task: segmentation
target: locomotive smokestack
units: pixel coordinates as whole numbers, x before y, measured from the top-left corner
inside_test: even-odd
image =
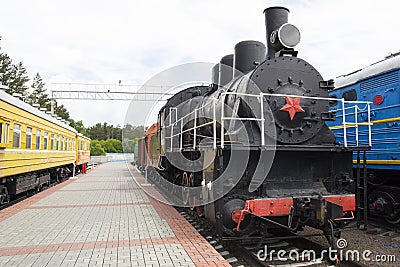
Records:
[[[289,9],[282,7],[271,7],[264,10],[265,17],[266,31],[266,41],[268,50],[267,53],[267,57],[272,58],[274,58],[277,51],[274,49],[270,41],[270,37],[272,32],[280,28],[283,24],[288,23],[288,19]]]
[[[271,7],[264,10],[266,27],[266,37],[267,45],[268,49],[267,58],[274,58],[278,52],[284,48],[293,50],[292,48],[298,44],[300,40],[300,33],[298,29],[293,25],[288,23],[288,19],[289,9],[282,7]]]
[[[229,83],[232,79],[233,71],[232,73],[233,63],[233,54],[230,54],[225,56],[220,60],[219,69],[219,84],[220,86],[224,86]]]
[[[234,78],[235,78],[256,68],[256,66],[265,60],[266,49],[264,44],[260,42],[256,41],[243,41],[238,43],[235,47],[234,62]]]

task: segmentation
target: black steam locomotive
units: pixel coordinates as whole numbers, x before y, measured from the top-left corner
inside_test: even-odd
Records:
[[[340,228],[345,222],[354,218],[352,213],[356,208],[355,196],[349,189],[353,184],[352,155],[354,150],[365,150],[369,147],[346,147],[336,142],[335,136],[324,122],[335,120],[335,113],[329,111],[329,105],[334,99],[329,98],[328,90],[333,88],[333,81],[325,81],[315,67],[297,56],[298,52],[294,50],[300,39],[300,33],[294,25],[288,23],[288,9],[281,7],[273,7],[265,10],[268,51],[263,43],[255,41],[242,41],[235,46],[234,55],[226,55],[212,70],[212,84],[208,86],[192,86],[174,95],[159,112],[158,121],[142,142],[148,155],[141,153],[138,164],[154,182],[164,185],[165,192],[175,192],[174,203],[191,206],[216,225],[219,235],[224,238],[244,237],[278,228],[299,232],[307,225],[323,230],[331,245]]]

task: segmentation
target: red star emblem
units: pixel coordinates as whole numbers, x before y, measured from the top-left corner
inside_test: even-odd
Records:
[[[290,97],[286,96],[286,104],[279,110],[281,110],[289,112],[290,118],[292,120],[297,112],[305,112],[301,106],[299,105],[300,101],[300,98],[296,97],[298,98],[291,99]]]

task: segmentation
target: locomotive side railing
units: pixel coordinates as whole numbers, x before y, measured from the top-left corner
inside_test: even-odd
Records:
[[[355,128],[355,132],[356,146],[359,146],[359,126],[368,126],[368,146],[372,147],[372,132],[371,127],[374,123],[371,123],[371,113],[370,106],[373,102],[363,101],[345,101],[343,98],[336,101],[341,101],[341,109],[332,110],[331,112],[335,112],[342,111],[342,125],[337,125],[329,128],[334,129],[338,129],[343,128],[343,136],[344,146],[348,148],[347,128]],[[363,112],[367,111],[367,115],[366,122],[358,122],[358,110]],[[345,117],[352,114],[346,114],[346,110],[354,110],[354,122],[348,122]],[[346,104],[352,104],[352,106],[346,106]],[[363,109],[358,105],[364,105]]]
[[[169,125],[171,125],[171,136],[170,140],[171,150],[173,146],[173,140],[172,136],[174,127],[174,124],[172,124],[172,111],[175,111],[175,122],[179,120],[178,119],[177,108],[176,107],[172,107],[170,108],[169,119]]]
[[[261,133],[265,131],[264,101],[264,97],[268,96],[279,97],[288,97],[306,99],[310,99],[322,101],[334,101],[341,102],[341,108],[336,110],[331,110],[330,112],[342,111],[342,120],[341,124],[331,128],[342,128],[344,137],[344,147],[349,147],[349,144],[347,134],[347,128],[355,128],[355,139],[356,146],[359,146],[359,126],[368,126],[368,145],[372,147],[372,141],[370,111],[370,104],[373,102],[361,101],[347,101],[343,99],[295,95],[277,94],[265,93],[253,94],[233,92],[223,92],[221,95],[221,103],[224,103],[227,95],[232,95],[242,97],[254,97],[260,102],[260,117],[229,117],[225,116],[225,109],[224,104],[221,105],[221,115],[219,120],[216,115],[216,104],[218,99],[214,98],[206,104],[192,111],[178,119],[178,110],[176,107],[170,108],[169,125],[164,126],[166,129],[171,128],[169,137],[165,137],[170,140],[170,150],[173,151],[173,142],[174,138],[179,137],[179,149],[182,150],[183,146],[183,134],[187,132],[193,131],[193,143],[191,146],[195,149],[197,145],[197,129],[210,125],[213,125],[213,148],[217,149],[217,122],[221,123],[220,144],[221,148],[224,148],[225,142],[224,138],[225,132],[224,125],[225,121],[239,120],[244,121],[260,121]],[[211,121],[200,124],[198,124],[199,118],[199,111],[210,105],[213,105],[213,113]],[[193,126],[184,130],[184,120],[193,114],[194,117],[193,122]],[[367,122],[358,122],[358,112],[367,110]],[[265,147],[265,135],[261,134],[261,145]],[[354,121],[352,122],[348,121],[346,116],[354,115]],[[180,131],[174,134],[174,128],[180,124]],[[172,111],[175,111],[175,121],[172,123]],[[345,114],[347,110],[354,110],[353,114],[349,113]],[[363,108],[359,107],[364,104]]]
[[[171,144],[170,151],[172,151],[173,147],[173,138],[179,136],[179,143],[180,143],[179,147],[180,151],[183,147],[183,134],[187,132],[193,131],[193,144],[192,146],[195,150],[197,143],[197,129],[201,128],[208,125],[213,125],[213,148],[216,149],[217,147],[217,133],[216,129],[217,129],[216,106],[217,99],[213,97],[213,101],[206,104],[198,108],[196,108],[191,112],[190,112],[179,119],[176,118],[175,122],[171,122],[171,114],[172,109],[175,109],[176,115],[177,117],[177,108],[171,108],[170,109],[169,121],[169,125],[164,126],[167,128],[171,128],[170,136],[165,138],[170,139]],[[197,125],[198,116],[197,112],[212,104],[213,106],[213,116],[212,121]],[[194,113],[194,126],[190,128],[184,130],[184,119],[192,115]],[[179,124],[180,126],[180,131],[174,135],[173,128]]]

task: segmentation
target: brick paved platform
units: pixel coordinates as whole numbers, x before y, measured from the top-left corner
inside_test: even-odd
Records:
[[[123,162],[103,164],[88,173],[64,182],[0,212],[0,266],[230,266],[199,233],[172,207],[157,201],[146,195],[132,177],[129,171],[130,166]],[[134,172],[135,179],[142,179],[141,175]]]

